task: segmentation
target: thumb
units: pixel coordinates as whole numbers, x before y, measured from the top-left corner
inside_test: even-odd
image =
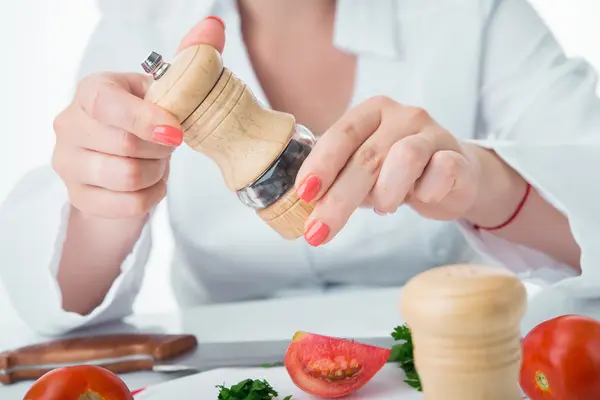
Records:
[[[178,46],[177,53],[187,48],[195,45],[204,44],[210,45],[222,53],[225,45],[225,26],[221,18],[214,16],[209,16],[192,28],[182,40]]]

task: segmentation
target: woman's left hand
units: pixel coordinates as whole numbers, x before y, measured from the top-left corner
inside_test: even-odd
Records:
[[[368,100],[350,110],[321,137],[299,172],[297,179],[297,192],[300,198],[307,202],[315,202],[316,206],[306,225],[305,238],[310,245],[317,246],[328,242],[341,230],[357,207],[371,207],[379,214],[394,213],[400,205],[407,204],[424,217],[441,220],[451,220],[463,217],[476,202],[481,180],[480,160],[472,147],[463,144],[430,117],[426,111],[420,108],[402,105],[384,96],[379,96]]]

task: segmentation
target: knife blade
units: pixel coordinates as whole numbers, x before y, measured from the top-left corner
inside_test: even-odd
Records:
[[[198,343],[194,336],[184,335],[119,334],[63,339],[26,347],[0,354],[0,383],[7,384],[24,380],[33,380],[54,369],[76,365],[98,365],[118,374],[141,371],[152,371],[166,373],[181,373],[186,375],[218,368],[237,367],[254,367],[282,365],[285,353],[291,340],[273,340],[238,342],[208,343]],[[361,343],[387,348],[393,347],[394,341],[391,337],[360,337],[351,339]]]
[[[266,367],[282,365],[286,351],[292,339],[281,340],[246,341],[242,342],[221,342],[200,343],[194,351],[171,360],[167,360],[155,365],[155,370],[161,372],[178,372],[187,370],[199,372],[220,368],[253,367]],[[395,340],[391,336],[387,337],[356,337],[347,339],[361,343],[386,348],[390,348],[395,344]]]

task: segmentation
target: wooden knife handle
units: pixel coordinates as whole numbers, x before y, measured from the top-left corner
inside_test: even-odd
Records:
[[[25,347],[0,354],[0,383],[7,384],[24,380],[37,379],[49,371],[64,366],[93,363],[101,366],[115,373],[124,373],[152,369],[155,361],[166,360],[176,357],[192,350],[197,346],[197,339],[191,335],[128,334],[113,334],[85,337],[66,338]]]

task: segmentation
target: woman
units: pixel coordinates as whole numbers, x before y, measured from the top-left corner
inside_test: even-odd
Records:
[[[150,228],[152,210],[166,195],[176,246],[172,269],[175,292],[182,306],[366,286],[400,285],[422,270],[442,264],[466,262],[483,253],[519,273],[534,273],[561,288],[569,288],[568,298],[600,296],[597,240],[600,215],[594,208],[600,188],[592,173],[599,162],[600,101],[594,93],[596,80],[592,69],[581,61],[567,60],[546,27],[525,0],[403,1],[180,0],[169,3],[101,1],[103,17],[84,57],[80,83],[71,105],[55,119],[56,145],[52,166],[30,172],[2,207],[2,253],[13,261],[0,267],[22,317],[42,334],[58,334],[78,327],[128,315],[141,282],[151,247]],[[303,240],[284,241],[226,188],[215,163],[182,144],[181,126],[173,116],[141,100],[151,79],[131,72],[151,49],[169,55],[189,27],[206,15],[212,15],[190,31],[179,47],[206,42],[223,52],[224,64],[247,83],[261,102],[292,114],[320,138],[296,179],[299,197],[317,204]],[[544,310],[561,311],[546,302]]]

